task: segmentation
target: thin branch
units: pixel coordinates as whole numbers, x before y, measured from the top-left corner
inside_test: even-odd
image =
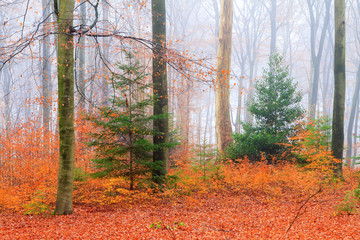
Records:
[[[27,3],[23,19],[23,21],[21,33],[21,37],[22,39],[23,35],[25,24],[27,13],[29,8],[29,4],[30,0],[28,0]]]
[[[305,202],[301,205],[297,212],[297,213],[287,229],[286,232],[287,233],[289,232],[294,223],[301,214],[302,216],[301,211],[302,209],[310,200],[312,198],[318,194],[322,192],[322,190],[323,190],[321,186],[320,186],[319,190],[308,197]]]

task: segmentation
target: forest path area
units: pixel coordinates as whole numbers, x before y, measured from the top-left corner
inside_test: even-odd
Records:
[[[17,213],[0,213],[0,239],[120,239],[360,239],[360,219],[359,214],[336,214],[335,206],[341,201],[343,196],[340,192],[328,192],[312,198],[304,205],[309,196],[305,196],[301,199],[272,200],[267,197],[261,196],[254,197],[246,194],[215,194],[204,197],[185,197],[174,201],[162,200],[155,204],[150,204],[105,208],[92,208],[81,206],[75,206],[74,214],[66,216],[47,216],[25,215]],[[288,232],[287,231],[294,219],[296,219]]]

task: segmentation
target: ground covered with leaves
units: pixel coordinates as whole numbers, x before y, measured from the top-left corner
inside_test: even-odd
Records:
[[[0,239],[7,239],[360,239],[360,218],[358,212],[358,206],[349,194],[356,182],[356,178],[352,178],[342,183],[338,184],[336,188],[330,187],[315,189],[312,193],[300,195],[288,195],[259,194],[243,191],[222,192],[173,197],[155,197],[149,201],[120,205],[90,207],[89,205],[79,204],[75,206],[74,214],[67,216],[39,215],[27,215],[6,211],[2,212],[0,216]]]
[[[205,158],[203,153],[184,148],[172,154],[170,170],[161,192],[157,190],[146,175],[137,179],[133,191],[129,190],[129,180],[123,177],[98,179],[90,177],[94,170],[91,160],[95,153],[78,140],[74,190],[74,214],[66,216],[55,216],[51,214],[55,206],[57,179],[57,161],[58,151],[51,151],[47,149],[58,149],[57,135],[40,135],[32,129],[36,122],[15,130],[13,135],[6,137],[0,134],[0,153],[2,164],[0,171],[0,239],[191,239],[360,239],[360,208],[359,171],[344,167],[344,180],[334,179],[332,169],[334,162],[327,148],[322,148],[312,143],[322,135],[306,132],[296,140],[298,144],[294,154],[303,164],[289,158],[271,165],[265,158],[255,163],[246,158],[233,161],[220,161],[210,158]],[[89,126],[85,124],[78,124],[78,132],[89,132]]]

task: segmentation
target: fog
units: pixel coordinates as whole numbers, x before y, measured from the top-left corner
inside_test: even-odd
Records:
[[[332,0],[234,0],[231,58],[230,103],[232,127],[233,131],[242,131],[240,122],[252,121],[247,107],[253,92],[255,82],[262,77],[263,68],[267,66],[270,53],[276,50],[284,56],[284,61],[302,93],[302,105],[311,119],[327,115],[332,117],[334,84],[334,5]],[[57,131],[57,102],[56,39],[57,33],[53,3],[46,0],[40,1],[0,0],[0,46],[1,64],[0,87],[0,128],[5,129],[30,121],[37,121],[39,125],[44,124],[43,115],[49,119],[50,131]],[[218,42],[220,10],[220,0],[166,0],[167,47],[181,56],[180,60],[176,58],[169,60],[167,77],[169,96],[169,111],[172,115],[171,125],[180,133],[183,142],[190,144],[201,144],[205,139],[208,144],[215,144],[215,101],[214,84]],[[111,72],[116,72],[116,64],[125,60],[121,49],[130,49],[137,52],[138,59],[146,68],[147,72],[151,73],[151,2],[144,0],[114,0],[102,1],[98,3],[94,0],[88,2],[76,1],[74,25],[76,30],[96,24],[91,30],[92,36],[74,37],[75,47],[76,109],[83,107],[90,113],[98,106],[104,105],[104,97],[111,95]],[[352,107],[355,113],[354,129],[349,133],[354,136],[358,134],[359,110],[358,93],[355,83],[360,81],[360,31],[359,26],[360,0],[347,0],[346,5],[346,69],[345,136]],[[48,101],[48,109],[42,107]],[[352,155],[357,155],[355,146]]]

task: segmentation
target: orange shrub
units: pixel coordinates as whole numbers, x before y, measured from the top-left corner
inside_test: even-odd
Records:
[[[37,118],[11,128],[6,132],[4,129],[0,134],[0,171],[0,209],[5,209],[22,210],[25,206],[25,211],[38,204],[53,205],[56,199],[58,160],[58,152],[59,146],[58,133],[52,132],[47,132],[42,128],[37,126],[40,124]],[[84,141],[86,138],[86,133],[92,126],[85,122],[79,123],[83,120],[78,118],[76,126],[76,166],[88,171],[90,171],[91,167],[89,159],[93,153],[79,140]]]
[[[290,139],[295,143],[292,148],[292,152],[296,157],[299,160],[303,162],[302,169],[307,170],[315,171],[319,174],[322,179],[326,179],[333,176],[333,165],[342,160],[335,159],[332,155],[330,147],[329,136],[329,131],[330,127],[327,123],[327,118],[321,118],[321,119],[310,121],[306,123],[299,124],[296,130],[297,134]]]

